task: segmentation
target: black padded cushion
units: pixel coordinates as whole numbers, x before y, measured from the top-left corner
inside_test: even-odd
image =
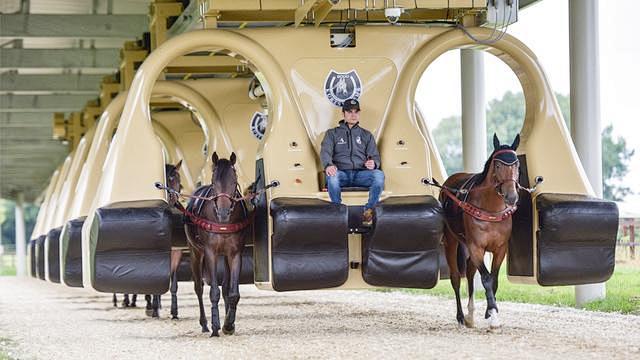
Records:
[[[61,240],[66,243],[66,251],[63,255],[65,260],[64,263],[64,280],[65,284],[71,287],[83,287],[82,258],[82,228],[86,217],[80,217],[67,222],[66,231],[61,235],[65,238]]]
[[[30,257],[29,262],[30,260],[30,275],[35,278],[37,273],[36,262],[36,248],[37,238],[35,239],[31,239],[29,243]]]
[[[615,264],[615,246],[618,224],[618,211],[616,203],[582,195],[566,194],[548,194],[540,194],[536,199],[539,224],[537,235],[538,283],[545,286],[586,284],[602,282],[608,280],[613,272]]]
[[[408,196],[389,198],[379,203],[375,209],[375,226],[370,232],[363,234],[363,278],[369,284],[377,286],[419,288],[431,288],[436,285],[439,274],[439,250],[444,228],[444,217],[439,201],[431,196]]]
[[[174,217],[167,203],[161,200],[136,201],[121,202],[97,209],[91,231],[91,242],[93,247],[94,265],[92,280],[94,289],[103,292],[122,293],[162,294],[168,290],[170,282],[170,254],[173,232],[175,228],[173,221]]]
[[[45,241],[45,246],[47,249],[46,253],[48,258],[48,266],[49,280],[56,283],[60,283],[60,246],[59,239],[62,228],[58,227],[53,229],[48,232],[47,237]]]
[[[37,277],[42,280],[45,280],[45,255],[44,246],[46,235],[42,235],[37,238],[35,247],[36,263],[36,269]]]
[[[272,285],[275,290],[280,291],[314,289],[320,289],[340,286],[346,282],[349,270],[348,261],[348,219],[347,206],[340,204],[335,204],[317,199],[291,198],[278,198],[271,201],[270,208],[273,221],[272,250]]]

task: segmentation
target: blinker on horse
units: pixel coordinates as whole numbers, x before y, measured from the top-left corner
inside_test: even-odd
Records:
[[[457,310],[456,318],[459,324],[464,324],[469,327],[474,327],[474,285],[473,280],[476,270],[480,271],[483,286],[486,292],[487,304],[485,318],[489,319],[489,324],[491,328],[499,327],[498,312],[495,295],[498,288],[498,274],[506,253],[512,229],[512,214],[517,210],[518,190],[522,188],[518,182],[520,164],[516,152],[520,139],[519,133],[511,145],[501,144],[495,133],[493,139],[494,150],[485,164],[483,172],[478,174],[456,173],[449,177],[441,187],[440,200],[443,205],[447,224],[444,234],[445,253],[450,272],[450,280],[455,293]],[[466,272],[469,293],[468,308],[468,315],[464,317],[460,296],[460,284],[461,272]],[[488,251],[494,254],[490,273],[484,263],[484,254]]]

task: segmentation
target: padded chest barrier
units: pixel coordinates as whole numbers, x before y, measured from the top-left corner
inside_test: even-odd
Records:
[[[35,246],[36,266],[36,274],[39,279],[45,280],[45,255],[44,246],[45,240],[47,235],[40,235],[36,240]]]
[[[30,275],[35,278],[37,273],[36,262],[36,247],[37,239],[33,239],[29,241],[29,246],[30,260],[29,258],[30,264]]]
[[[49,231],[46,237],[45,242],[45,246],[46,250],[45,253],[47,257],[47,263],[49,278],[49,280],[56,283],[60,283],[60,252],[59,239],[62,228],[60,226]]]
[[[284,291],[328,288],[340,286],[346,282],[349,270],[348,261],[348,213],[346,205],[329,203],[318,199],[292,198],[283,197],[272,200],[270,204],[270,209],[273,220],[273,230],[271,246],[272,262],[272,285],[275,291]]]
[[[541,194],[536,199],[539,223],[537,235],[538,283],[543,286],[562,285],[573,285],[602,282],[608,280],[612,275],[615,264],[615,246],[618,224],[618,211],[616,203],[582,195],[564,194]]]
[[[363,234],[363,262],[362,266],[363,278],[368,284],[379,286],[421,288],[431,288],[436,285],[439,274],[439,252],[444,226],[444,216],[439,201],[431,196],[392,197],[377,204],[375,211],[376,216],[375,227],[369,232]]]
[[[91,228],[91,254],[93,258],[92,279],[94,288],[100,292],[159,294],[166,292],[169,286],[170,264],[170,254],[172,238],[179,227],[173,223],[175,218],[167,203],[161,200],[146,200],[115,203],[98,209]]]
[[[61,242],[64,244],[61,249],[64,261],[64,265],[62,270],[64,273],[64,281],[66,285],[73,287],[83,287],[82,260],[82,228],[86,217],[82,217],[68,221],[66,225],[66,231],[61,235],[62,237]]]

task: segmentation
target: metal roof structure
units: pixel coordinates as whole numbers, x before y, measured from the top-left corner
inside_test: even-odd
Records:
[[[21,191],[27,201],[33,201],[44,189],[52,173],[69,152],[69,145],[53,138],[54,113],[63,113],[67,116],[83,110],[88,102],[98,98],[103,77],[116,73],[120,64],[120,56],[124,42],[142,38],[143,33],[150,30],[150,0],[2,0],[0,7],[0,197],[13,198]],[[323,23],[351,21],[385,22],[384,9],[392,4],[406,10],[402,20],[416,22],[439,21],[450,18],[462,9],[468,14],[486,5],[488,0],[395,0],[391,1],[373,0],[191,0],[179,1],[186,10],[173,23],[167,34],[171,36],[203,26],[208,20],[218,27],[272,26],[280,24],[312,26]],[[522,9],[540,0],[520,0],[518,6]],[[171,0],[156,0],[156,2],[171,2]]]

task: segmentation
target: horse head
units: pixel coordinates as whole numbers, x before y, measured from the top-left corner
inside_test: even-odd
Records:
[[[517,202],[519,198],[518,193],[519,168],[520,164],[516,152],[518,146],[520,141],[520,135],[518,134],[511,145],[502,144],[494,132],[493,140],[494,150],[486,164],[492,168],[487,169],[492,173],[492,180],[495,185],[497,193],[502,197],[505,203],[510,206],[514,206]]]
[[[212,178],[214,209],[220,222],[225,223],[229,221],[237,202],[235,198],[237,187],[237,174],[234,166],[236,162],[236,156],[233,152],[229,159],[219,158],[215,151],[212,156],[213,168]]]
[[[168,202],[170,206],[174,206],[178,201],[178,194],[182,189],[181,180],[179,172],[182,164],[182,159],[176,165],[166,164],[165,166],[166,182],[166,186],[174,191],[169,192],[169,200]]]

